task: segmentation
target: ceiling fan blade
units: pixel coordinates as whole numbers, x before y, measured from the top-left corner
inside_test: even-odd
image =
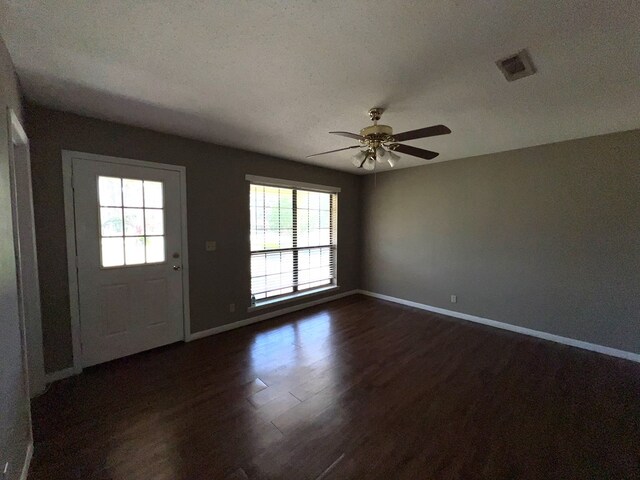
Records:
[[[316,156],[323,155],[336,152],[347,150],[360,147],[360,145],[354,145],[356,146],[352,146],[344,148],[337,149],[335,150],[327,151],[315,154],[310,155],[305,158],[308,158]]]
[[[351,133],[349,132],[337,131],[333,131],[328,133],[333,134],[334,134],[354,139],[359,140],[364,140],[364,137],[360,135]]]
[[[451,133],[451,130],[447,127],[443,125],[436,125],[429,127],[408,131],[393,135],[395,141],[403,141],[434,136],[442,135]]]
[[[439,155],[439,153],[406,145],[398,144],[395,147],[394,151],[410,155],[428,160],[431,160]]]

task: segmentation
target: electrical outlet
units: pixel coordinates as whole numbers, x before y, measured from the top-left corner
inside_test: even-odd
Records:
[[[230,305],[229,303],[229,311],[232,313],[236,312],[235,311],[235,303],[231,303]]]
[[[214,251],[218,248],[217,247],[216,241],[213,241],[209,240],[205,242],[205,245],[206,251]]]
[[[457,295],[451,295],[450,301],[452,302],[450,303],[457,303]]]

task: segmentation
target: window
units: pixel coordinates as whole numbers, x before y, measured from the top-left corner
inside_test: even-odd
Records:
[[[274,297],[293,294],[317,288],[334,285],[336,280],[337,232],[337,194],[333,192],[323,192],[302,188],[266,185],[255,182],[250,184],[251,246],[251,288],[252,304]]]
[[[101,267],[114,267],[165,262],[165,252],[163,196],[163,182],[133,179],[98,176],[98,188],[100,219]]]

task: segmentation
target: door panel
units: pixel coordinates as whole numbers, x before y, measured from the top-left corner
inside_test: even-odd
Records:
[[[143,302],[150,306],[143,312],[144,316],[144,324],[148,327],[161,325],[165,323],[167,316],[167,306],[168,286],[165,278],[156,278],[147,280],[143,283],[142,290]]]
[[[129,306],[130,302],[129,285],[125,284],[117,284],[115,285],[105,285],[100,289],[101,305],[100,313],[101,319],[100,323],[101,327],[102,337],[109,337],[114,335],[126,333],[131,322]]]
[[[176,171],[78,159],[73,159],[73,179],[82,353],[82,366],[88,366],[184,339],[183,315],[181,206],[180,177]]]

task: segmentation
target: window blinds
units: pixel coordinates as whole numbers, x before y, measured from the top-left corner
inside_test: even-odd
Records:
[[[250,184],[251,244],[251,295],[256,300],[291,294],[306,290],[334,284],[336,279],[337,233],[337,193],[323,192],[254,183]]]

